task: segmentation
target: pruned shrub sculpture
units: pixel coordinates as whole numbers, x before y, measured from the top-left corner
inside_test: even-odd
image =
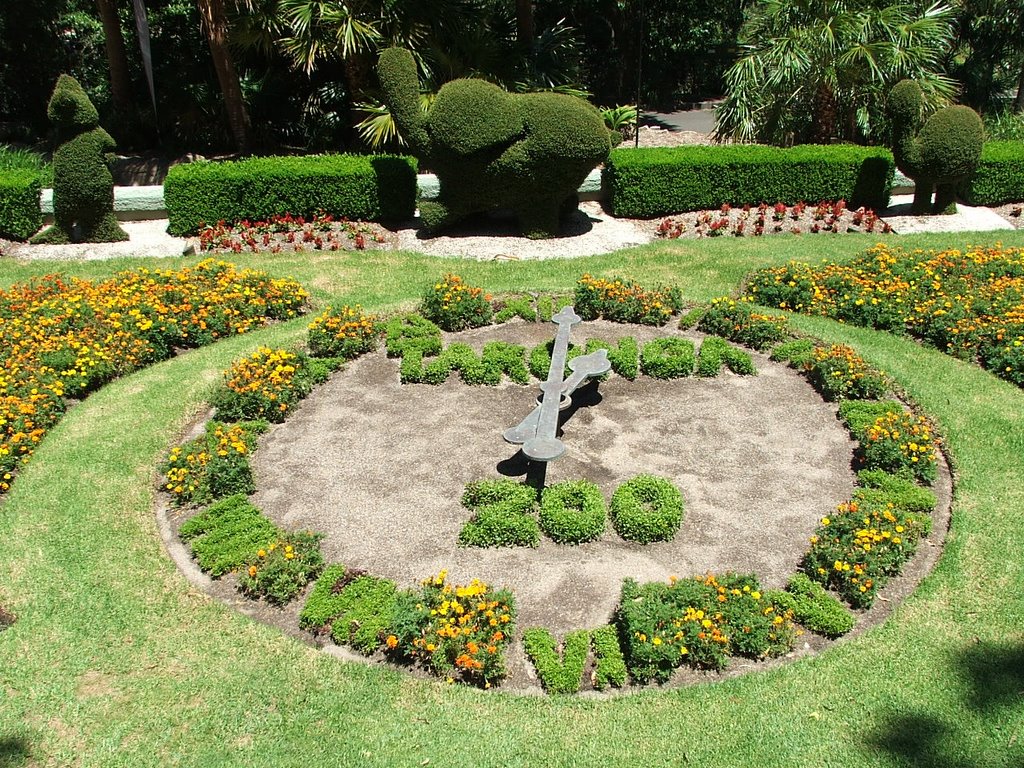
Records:
[[[914,80],[902,80],[893,87],[888,99],[888,112],[892,125],[894,158],[898,169],[915,182],[915,195],[912,209],[915,214],[954,213],[957,185],[972,175],[980,159],[984,138],[983,123],[977,113],[967,106],[952,106],[941,109],[922,122],[923,92]],[[933,191],[936,198],[932,204]]]
[[[113,213],[113,179],[110,167],[114,159],[115,140],[99,125],[98,112],[78,82],[71,76],[62,73],[58,80],[48,105],[48,117],[56,129],[60,143],[53,157],[54,184],[53,201],[55,223],[32,239],[36,243],[109,242],[128,240],[128,235],[119,225]]]
[[[481,79],[458,79],[442,86],[428,114],[421,111],[416,66],[410,51],[393,47],[382,52],[378,64],[378,73],[385,98],[399,132],[422,163],[435,172],[441,185],[438,200],[420,202],[420,213],[428,236],[472,213],[503,209],[515,211],[525,235],[534,238],[557,237],[560,217],[577,209],[576,191],[591,170],[607,159],[611,146],[621,138],[606,128],[599,112],[586,101],[566,94],[546,93],[514,94]]]

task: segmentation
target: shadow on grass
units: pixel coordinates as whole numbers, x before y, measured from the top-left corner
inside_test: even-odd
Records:
[[[24,737],[18,736],[12,737],[0,737],[0,768],[18,768],[27,764],[30,752],[29,743]]]
[[[982,728],[985,720],[1024,710],[1024,641],[978,643],[954,659],[957,675],[963,683],[964,702],[970,713],[960,721],[926,712],[893,712],[886,720],[885,729],[877,732],[872,740],[873,746],[891,756],[897,764],[918,768],[981,768],[994,765],[1024,766],[1024,731],[1000,733],[997,737],[1004,740],[1001,750],[1004,754],[979,753],[963,734],[964,729],[973,727]]]

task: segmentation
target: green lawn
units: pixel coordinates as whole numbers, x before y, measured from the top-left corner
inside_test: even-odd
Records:
[[[0,506],[0,602],[20,617],[0,638],[0,766],[286,766],[290,765],[447,766],[620,765],[652,766],[1022,766],[1024,758],[1024,392],[984,372],[907,340],[820,319],[793,317],[794,326],[830,340],[851,343],[871,363],[887,371],[939,422],[959,475],[952,527],[940,566],[886,624],[812,659],[716,684],[606,699],[526,697],[448,686],[377,667],[342,663],[228,609],[189,585],[164,553],[152,511],[156,464],[201,407],[209,387],[232,360],[258,346],[301,342],[306,321],[299,320],[195,350],[109,385],[72,409],[48,436]],[[385,253],[313,254],[228,259],[302,280],[319,304],[334,298],[380,310],[412,305],[424,283],[451,269],[492,291],[519,289],[569,290],[581,272],[678,283],[687,298],[701,300],[735,290],[746,271],[792,259],[851,257],[875,241],[862,235],[675,241],[583,260],[492,264]],[[94,278],[128,267],[176,265],[142,260],[58,265],[0,263],[0,285],[25,280],[59,266],[69,273]],[[901,237],[904,247],[941,248],[994,241],[991,235]],[[1000,236],[1005,244],[1024,245],[1024,231]]]

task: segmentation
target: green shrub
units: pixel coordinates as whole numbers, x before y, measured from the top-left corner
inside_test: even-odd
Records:
[[[549,295],[545,294],[538,297],[537,302],[537,311],[538,321],[543,322],[550,322],[553,316],[564,307],[572,305],[574,301],[574,296],[570,295]]]
[[[44,222],[40,206],[41,194],[41,185],[39,173],[33,171],[22,170],[0,172],[0,238],[15,240],[26,240],[38,231]]]
[[[566,481],[546,487],[542,494],[539,515],[540,529],[557,544],[578,544],[599,538],[605,530],[606,520],[606,506],[604,497],[597,485],[586,480]]]
[[[424,357],[440,354],[442,347],[441,332],[439,326],[417,313],[409,313],[392,319],[385,325],[386,349],[389,357],[403,357],[411,353]]]
[[[878,401],[856,400],[847,400],[840,403],[839,410],[839,416],[846,424],[853,437],[863,443],[866,439],[867,430],[874,424],[876,420],[889,414],[903,412],[902,404],[891,400]]]
[[[531,349],[528,356],[528,364],[530,373],[539,380],[546,381],[548,377],[551,365],[551,357],[554,345],[554,339],[550,339]],[[564,376],[571,375],[571,370],[568,366],[568,362],[575,358],[585,354],[587,348],[570,342],[567,352]]]
[[[283,605],[295,597],[322,570],[324,561],[319,545],[325,535],[308,532],[288,533],[275,541],[251,554],[240,570],[239,589],[248,596],[257,598],[262,597],[272,604]]]
[[[161,465],[160,471],[164,478],[163,486],[177,504],[189,503],[204,504],[238,493],[246,494],[254,492],[255,488],[248,456],[257,446],[257,438],[268,426],[266,422],[247,422],[231,425],[218,421],[211,421],[206,426],[204,433],[198,437],[172,449],[166,462]]]
[[[848,399],[862,399],[873,400],[882,396],[886,390],[886,383],[882,374],[868,365],[852,348],[846,345],[835,344],[827,347],[823,346],[814,349],[809,360],[804,363],[804,370],[808,378],[825,400],[832,401]]]
[[[788,362],[793,368],[801,369],[812,361],[815,348],[814,342],[808,339],[795,339],[776,345],[770,354],[770,359],[777,362]]]
[[[313,356],[350,360],[375,349],[383,329],[377,315],[365,314],[359,305],[352,306],[344,305],[339,307],[329,306],[316,318],[307,327],[307,336],[310,352]]]
[[[651,542],[672,540],[681,525],[683,517],[683,500],[680,491],[666,479],[646,474],[641,474],[625,482],[617,488],[612,497],[610,511],[613,524],[616,530],[623,539],[646,544]]]
[[[210,403],[216,410],[218,418],[226,420],[253,419],[263,418],[276,423],[282,422],[288,413],[318,385],[326,381],[330,372],[341,364],[335,359],[312,359],[302,350],[271,349],[261,346],[255,353],[234,362],[224,373],[222,381],[210,396]]]
[[[331,635],[336,643],[349,645],[363,654],[371,654],[379,647],[390,628],[398,596],[396,585],[390,580],[367,575],[358,575],[342,585],[331,607],[338,609],[331,622]]]
[[[971,177],[965,182],[962,191],[965,201],[971,205],[989,206],[1024,200],[1024,141],[989,141],[984,144],[978,166]]]
[[[512,296],[506,298],[502,306],[495,314],[493,320],[497,324],[502,324],[509,321],[515,317],[519,317],[527,322],[536,322],[538,318],[533,299],[529,296]]]
[[[404,355],[400,371],[402,383],[424,383],[438,385],[446,381],[452,371],[458,370],[462,379],[466,384],[495,386],[500,383],[504,374],[517,383],[524,384],[529,383],[529,373],[524,362],[525,347],[497,340],[485,344],[479,357],[467,344],[459,342],[452,343],[437,356],[425,362],[416,353]]]
[[[717,209],[724,203],[738,206],[780,201],[789,205],[804,201],[845,199],[852,207],[864,206],[879,210],[888,205],[894,167],[892,155],[885,149],[841,145],[829,146],[802,145],[788,149],[748,145],[726,145],[644,149],[618,149],[612,151],[604,171],[604,184],[609,191],[611,212],[616,216],[645,218],[691,211]]]
[[[16,172],[30,172],[37,176],[43,188],[52,187],[53,179],[53,171],[52,166],[43,155],[31,150],[12,146],[0,144],[0,178]]]
[[[924,516],[931,514],[937,503],[935,493],[905,478],[880,470],[861,470],[858,474],[858,481],[862,487],[854,492],[854,501],[879,503],[886,501],[893,504],[898,510]]]
[[[241,493],[221,500],[182,524],[179,530],[179,537],[190,545],[193,556],[202,570],[216,577],[240,568],[258,551],[267,547],[281,536],[281,532]]]
[[[640,356],[640,368],[645,375],[661,379],[670,379],[689,376],[693,373],[695,362],[695,347],[693,342],[687,339],[675,337],[664,337],[647,342],[643,347]]]
[[[459,546],[491,547],[504,546],[521,546],[536,547],[539,542],[539,526],[533,515],[536,504],[536,494],[535,489],[509,479],[475,481],[467,484],[461,504],[474,514],[461,530],[458,539]]]
[[[348,570],[342,564],[334,564],[326,567],[319,576],[299,615],[299,628],[316,633],[323,631],[329,627],[331,620],[341,612],[341,588],[350,580],[349,575],[353,574],[352,578],[362,573]]]
[[[614,346],[608,342],[598,339],[589,339],[585,346],[585,353],[589,354],[603,348],[607,350],[612,371],[618,375],[631,381],[635,379],[639,372],[639,349],[636,339],[630,335],[620,339]]]
[[[855,621],[853,616],[843,604],[827,592],[821,585],[810,580],[805,574],[797,573],[790,577],[786,591],[769,591],[765,596],[781,610],[792,613],[794,620],[812,631],[829,638],[835,638],[846,634],[853,628]]]
[[[673,670],[684,663],[700,668],[723,669],[732,655],[759,658],[779,655],[792,648],[795,632],[788,614],[779,610],[762,595],[756,576],[728,573],[718,577],[713,575],[675,580],[670,583],[654,582],[640,585],[633,579],[624,579],[616,617],[627,667],[634,680],[645,682],[653,678],[659,682],[667,681]]]
[[[678,325],[679,329],[686,330],[695,327],[699,322],[706,310],[702,305],[691,309],[681,316]]]
[[[786,317],[778,315],[768,315],[757,312],[747,299],[735,300],[728,297],[720,297],[712,300],[698,324],[698,329],[708,334],[722,337],[758,350],[763,350],[785,340],[789,333]]]
[[[606,625],[592,631],[591,636],[595,660],[595,667],[593,679],[593,684],[596,690],[603,690],[609,687],[621,687],[626,684],[627,670],[619,641],[617,629],[614,625]]]
[[[864,439],[860,440],[864,468],[880,470],[913,478],[930,484],[935,479],[938,456],[937,439],[933,436],[931,425],[924,417],[916,416],[901,409],[877,418],[866,430]]]
[[[265,220],[272,216],[289,213],[309,219],[320,213],[355,220],[402,220],[411,218],[414,212],[416,189],[416,162],[407,157],[346,155],[325,155],[301,157],[265,157],[223,162],[196,162],[172,166],[164,183],[164,197],[169,219],[168,232],[179,236],[196,234],[203,225],[222,221],[233,224],[242,220]]]
[[[697,362],[697,376],[710,377],[717,376],[724,363],[731,371],[740,375],[754,375],[756,371],[750,354],[734,347],[720,337],[714,336],[707,336],[702,342]]]
[[[99,124],[98,112],[77,80],[63,73],[58,79],[48,105],[48,116],[56,131],[60,143],[53,157],[53,206],[55,223],[32,239],[35,243],[110,242],[127,240],[129,235],[120,227],[114,215],[113,179],[110,167],[116,145],[113,139]]]
[[[523,634],[524,648],[527,656],[533,664],[543,687],[548,693],[567,694],[578,692],[581,688],[583,671],[589,654],[591,638],[590,631],[580,630],[568,633],[564,639],[562,654],[559,654],[556,640],[548,630],[543,628],[531,628],[525,630]]]

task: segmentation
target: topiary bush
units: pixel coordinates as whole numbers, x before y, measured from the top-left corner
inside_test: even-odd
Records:
[[[613,494],[610,506],[610,513],[614,527],[622,538],[644,544],[671,540],[680,527],[683,519],[683,500],[680,491],[668,480],[648,474],[641,474],[620,485]]]
[[[665,337],[650,341],[642,348],[640,358],[640,369],[646,375],[661,379],[670,379],[689,376],[694,372],[695,360],[695,346],[693,342],[687,339],[672,337]]]
[[[462,500],[462,505],[474,513],[459,533],[458,542],[459,546],[491,547],[502,546],[522,546],[535,547],[539,544],[540,533],[537,521],[533,516],[536,500],[536,493],[533,488],[509,479],[475,481],[467,484]]]
[[[114,158],[113,151],[116,145],[112,137],[100,127],[98,113],[79,83],[71,76],[62,73],[57,82],[48,105],[48,117],[55,128],[60,143],[53,157],[54,188],[53,201],[55,223],[32,239],[37,243],[110,242],[127,240],[129,235],[120,227],[114,215],[113,179],[111,169]]]
[[[855,622],[852,614],[840,601],[831,595],[820,585],[810,580],[805,574],[797,573],[790,578],[785,591],[769,591],[765,597],[780,609],[791,613],[794,620],[812,631],[829,638],[839,637],[849,632],[853,627]]]
[[[41,183],[39,173],[24,169],[23,171],[7,171],[0,173],[0,238],[15,240],[26,240],[41,228],[43,221],[40,205],[41,197]]]
[[[576,209],[576,191],[589,172],[607,158],[615,135],[606,128],[600,113],[583,99],[556,93],[511,94],[484,80],[462,79],[451,81],[440,89],[428,114],[420,112],[416,64],[410,51],[391,47],[381,53],[377,70],[386,101],[399,131],[418,158],[436,172],[441,187],[437,200],[420,203],[420,213],[427,235],[435,232],[473,213],[508,207],[516,213],[526,236],[537,238],[558,236],[560,216]]]
[[[592,682],[596,690],[603,690],[609,687],[622,687],[626,683],[627,669],[619,641],[616,625],[606,625],[592,631],[591,636],[595,660],[595,666]]]
[[[539,513],[540,526],[544,533],[556,543],[577,544],[598,539],[606,529],[606,506],[604,497],[597,485],[585,480],[561,482],[545,488],[542,494]]]
[[[957,187],[972,175],[980,160],[984,141],[984,125],[979,115],[967,106],[954,106],[941,109],[922,122],[923,92],[917,82],[905,79],[896,84],[890,92],[887,107],[893,135],[893,153],[897,167],[907,176],[915,181],[913,212],[919,214],[954,213]]]
[[[767,201],[780,201],[788,205],[811,200],[847,200],[854,207],[860,206],[880,210],[888,205],[894,166],[892,156],[886,149],[842,145],[826,146],[803,145],[787,149],[749,145],[726,145],[614,150],[611,154],[603,172],[604,185],[609,191],[609,204],[614,216],[646,218],[691,211],[717,209],[725,202],[734,206],[755,205]]]
[[[259,220],[286,213],[310,219],[321,213],[354,220],[402,220],[411,218],[415,210],[416,162],[410,157],[377,155],[373,156],[337,154],[301,157],[264,157],[233,161],[178,164],[170,169],[164,183],[164,197],[169,219],[168,232],[181,236],[197,233],[202,226],[222,221],[232,224],[246,219]]]
[[[244,494],[237,494],[220,500],[181,525],[179,535],[182,541],[189,543],[193,556],[201,569],[216,578],[241,567],[254,555],[267,547],[281,536],[281,531],[253,505],[248,500]]]
[[[543,628],[529,628],[523,632],[524,648],[527,656],[533,664],[543,687],[549,693],[569,694],[578,692],[581,688],[583,671],[589,654],[591,638],[590,631],[580,630],[568,633],[564,639],[562,652],[559,656],[556,640],[549,631]]]

